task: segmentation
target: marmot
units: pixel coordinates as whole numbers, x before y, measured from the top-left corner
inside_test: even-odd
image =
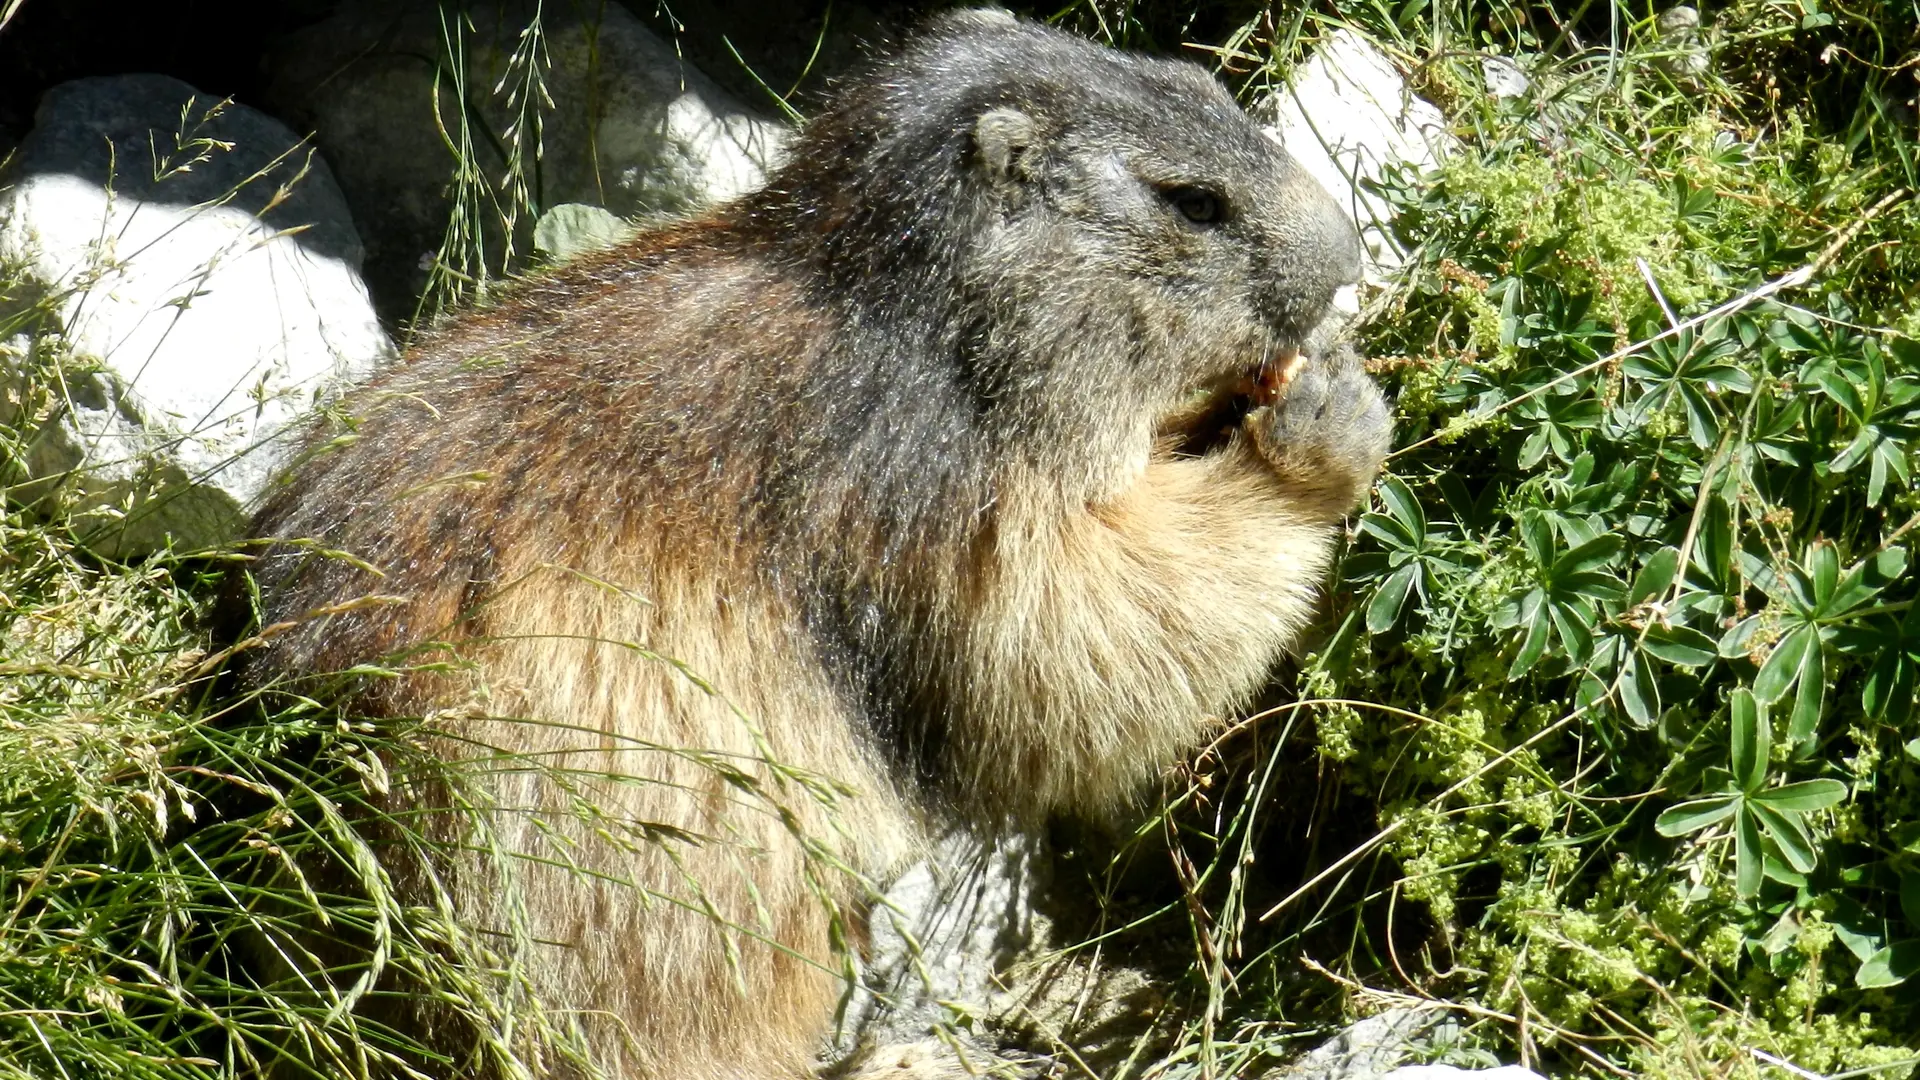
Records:
[[[523,919],[530,984],[578,1021],[613,1075],[679,1080],[803,1075],[841,990],[831,953],[852,888],[831,864],[882,877],[911,855],[930,824],[1028,822],[1057,810],[1111,818],[1261,685],[1309,615],[1339,526],[1374,478],[1390,439],[1389,409],[1349,351],[1307,352],[1337,288],[1358,278],[1359,243],[1340,208],[1195,65],[1122,53],[995,11],[943,16],[835,94],[764,191],[524,283],[494,307],[459,317],[345,399],[352,437],[323,429],[254,522],[271,546],[255,567],[263,620],[297,622],[252,659],[256,685],[449,647],[471,664],[361,684],[351,701],[364,715],[428,716],[432,752],[457,760],[496,747],[541,768],[492,767],[472,781],[494,806],[493,839],[521,857],[515,901],[475,854],[434,869],[460,919],[481,929]],[[437,797],[402,784],[391,799],[434,822]],[[606,808],[596,822],[570,812],[581,798]]]

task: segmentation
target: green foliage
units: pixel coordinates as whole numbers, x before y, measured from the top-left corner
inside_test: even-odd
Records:
[[[1771,1057],[1817,1073],[1909,1074],[1920,1053],[1920,738],[1914,706],[1920,658],[1913,457],[1920,430],[1920,341],[1915,341],[1914,137],[1891,97],[1910,94],[1887,61],[1917,41],[1913,12],[1748,1],[1708,15],[1708,65],[1688,72],[1642,12],[1410,4],[1338,4],[1339,16],[1399,50],[1453,117],[1463,145],[1440,172],[1388,182],[1409,265],[1368,310],[1366,350],[1401,400],[1400,446],[1353,533],[1330,634],[1302,666],[1337,804],[1369,809],[1380,830],[1315,861],[1269,915],[1365,1002],[1407,993],[1467,1006],[1480,1044],[1562,1074],[1761,1075]],[[1533,81],[1521,100],[1493,100],[1479,82],[1482,53],[1511,55]],[[1365,921],[1338,937],[1339,911]]]
[[[1848,795],[1847,785],[1831,778],[1770,785],[1771,724],[1752,691],[1740,687],[1730,694],[1730,779],[1725,792],[1674,806],[1658,816],[1654,828],[1664,837],[1680,837],[1725,823],[1736,847],[1737,893],[1745,899],[1759,895],[1765,871],[1778,881],[1813,873],[1817,864],[1812,829],[1806,815],[1838,804]]]

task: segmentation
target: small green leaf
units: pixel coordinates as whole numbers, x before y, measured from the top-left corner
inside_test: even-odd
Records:
[[[1735,552],[1734,557],[1741,571],[1752,585],[1759,588],[1774,600],[1796,606],[1800,602],[1780,573],[1770,562],[1742,549]]]
[[[1758,894],[1763,874],[1762,851],[1757,821],[1742,801],[1736,804],[1734,837],[1736,852],[1736,888],[1739,895],[1749,897]]]
[[[1525,628],[1525,635],[1519,650],[1509,670],[1508,679],[1516,679],[1532,667],[1544,652],[1547,644],[1550,624],[1542,610],[1545,603],[1545,592],[1537,588],[1528,593],[1520,603],[1517,624]]]
[[[1824,693],[1823,650],[1817,632],[1807,627],[1811,644],[1805,651],[1798,679],[1798,690],[1788,726],[1788,737],[1800,756],[1810,753],[1817,738]]]
[[[1562,555],[1552,563],[1551,575],[1556,582],[1573,575],[1590,573],[1605,565],[1622,549],[1623,541],[1620,536],[1613,534],[1602,534],[1576,547]]]
[[[1876,427],[1867,426],[1862,428],[1852,441],[1830,461],[1829,468],[1833,473],[1845,472],[1860,461],[1865,459],[1877,446],[1883,437]],[[1878,502],[1877,497],[1869,501]]]
[[[1582,662],[1591,654],[1594,638],[1590,606],[1583,607],[1579,602],[1554,601],[1548,604],[1546,610],[1559,637],[1562,648],[1567,655]]]
[[[1635,607],[1649,600],[1664,595],[1671,585],[1677,571],[1679,554],[1678,549],[1671,547],[1663,547],[1647,558],[1636,576],[1626,601],[1628,607]]]
[[[1764,708],[1754,695],[1743,687],[1732,692],[1729,699],[1730,712],[1731,762],[1735,784],[1742,792],[1753,793],[1758,792],[1764,783],[1770,752],[1771,732]]]
[[[1616,601],[1624,596],[1625,591],[1618,579],[1609,574],[1600,572],[1576,572],[1561,577],[1556,575],[1554,582],[1556,592],[1570,593],[1607,601]]]
[[[1899,985],[1920,969],[1920,939],[1896,942],[1880,950],[1863,962],[1856,975],[1856,984],[1863,988],[1885,988]]]
[[[1365,620],[1368,631],[1373,634],[1384,634],[1396,624],[1420,570],[1418,562],[1411,562],[1395,571],[1381,583],[1367,607]]]
[[[1903,641],[1896,639],[1886,643],[1860,682],[1860,706],[1870,718],[1885,719],[1896,726],[1905,726],[1914,701],[1914,664]]]
[[[1357,526],[1361,532],[1374,538],[1384,546],[1399,551],[1417,551],[1421,545],[1421,539],[1413,535],[1403,523],[1388,515],[1373,513],[1362,514]]]
[[[1831,361],[1822,359],[1813,361],[1802,368],[1801,378],[1818,386],[1844,410],[1856,420],[1860,420],[1865,412],[1864,405],[1856,389]]]
[[[1519,517],[1519,529],[1523,542],[1534,561],[1543,568],[1551,566],[1553,561],[1553,542],[1551,529],[1543,515],[1537,511],[1528,510]]]
[[[1763,874],[1768,879],[1798,888],[1808,884],[1808,878],[1769,853],[1763,855]]]
[[[1378,489],[1391,514],[1417,541],[1424,542],[1428,529],[1427,521],[1420,503],[1405,482],[1398,477],[1388,474],[1381,477]]]
[[[1821,810],[1844,801],[1848,788],[1844,783],[1831,779],[1816,779],[1784,785],[1766,790],[1751,796],[1754,801],[1763,803],[1777,810],[1798,814]]]
[[[1885,944],[1879,931],[1884,924],[1855,902],[1840,898],[1829,918],[1838,939],[1858,961],[1866,961]]]
[[[1762,625],[1762,615],[1753,615],[1737,623],[1722,636],[1717,646],[1720,657],[1731,659],[1746,657],[1750,654],[1753,640]]]
[[[1895,581],[1906,568],[1906,551],[1896,546],[1863,560],[1850,570],[1824,605],[1821,614],[1831,616],[1843,614],[1866,603]]]
[[[1902,911],[1909,927],[1920,929],[1920,873],[1907,872],[1902,874],[1900,879],[1899,898]]]
[[[1695,557],[1716,583],[1725,584],[1730,574],[1734,537],[1731,511],[1724,499],[1714,495],[1709,501],[1704,513],[1695,548]]]
[[[1685,408],[1688,424],[1689,437],[1698,449],[1705,450],[1713,446],[1719,437],[1719,426],[1708,401],[1700,391],[1690,383],[1682,382],[1677,386]]]
[[[1600,530],[1587,519],[1577,516],[1557,515],[1553,525],[1558,531],[1564,544],[1570,549],[1576,548],[1593,540],[1602,534]]]
[[[1748,807],[1758,826],[1794,871],[1803,874],[1810,873],[1817,866],[1817,858],[1810,833],[1798,815],[1784,814],[1756,798],[1748,801]]]
[[[1890,440],[1881,436],[1875,439],[1869,470],[1869,481],[1867,499],[1869,505],[1879,505],[1884,495],[1889,471],[1889,461],[1904,461],[1904,451],[1896,451],[1890,455],[1888,451]],[[1878,428],[1871,429],[1878,435]]]
[[[1530,470],[1544,459],[1551,445],[1552,428],[1544,425],[1536,428],[1533,432],[1523,443],[1518,454],[1516,464],[1523,470]]]
[[[1652,382],[1666,382],[1673,377],[1673,366],[1663,357],[1648,353],[1637,353],[1622,360],[1621,371],[1628,376]]]
[[[1819,644],[1817,630],[1809,625],[1801,625],[1792,630],[1776,644],[1753,681],[1752,690],[1756,699],[1768,705],[1781,699],[1792,686],[1805,666],[1808,652],[1818,653]]]
[[[1706,828],[1730,817],[1738,807],[1738,797],[1733,795],[1721,795],[1705,799],[1694,800],[1678,804],[1661,813],[1655,821],[1655,830],[1663,836],[1677,837]]]
[[[1709,382],[1721,390],[1742,393],[1751,393],[1755,385],[1753,378],[1744,370],[1736,366],[1728,364],[1714,364],[1698,368],[1692,373],[1697,381]]]
[[[1648,629],[1642,645],[1645,651],[1667,662],[1683,666],[1696,667],[1705,666],[1717,658],[1717,645],[1711,638],[1689,627],[1654,625]]]
[[[1805,572],[1812,584],[1812,598],[1816,608],[1823,608],[1833,597],[1839,574],[1840,564],[1838,553],[1834,544],[1828,541],[1817,541],[1809,547],[1804,559]]]
[[[1627,666],[1620,683],[1622,705],[1629,717],[1641,728],[1649,727],[1658,719],[1661,707],[1657,680],[1643,653],[1635,651]]]

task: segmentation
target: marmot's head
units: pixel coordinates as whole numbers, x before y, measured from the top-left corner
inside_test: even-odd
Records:
[[[830,295],[910,348],[940,356],[1012,445],[1077,445],[1094,487],[1143,453],[1154,423],[1203,387],[1223,391],[1304,346],[1340,286],[1357,281],[1361,248],[1351,223],[1329,196],[1203,70],[1191,64],[1122,53],[998,11],[964,11],[939,17],[901,51],[849,86],[804,133],[766,200],[831,284]]]

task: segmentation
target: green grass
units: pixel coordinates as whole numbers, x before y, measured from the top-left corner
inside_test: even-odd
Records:
[[[390,784],[439,775],[436,764],[409,756],[406,731],[355,723],[315,704],[283,701],[266,717],[249,697],[217,692],[219,661],[201,628],[213,566],[163,557],[134,568],[99,564],[71,548],[57,529],[12,512],[0,527],[0,637],[6,643],[0,694],[0,1077],[140,1076],[176,1078],[257,1075],[280,1062],[298,1062],[287,1075],[372,1076],[426,1052],[352,1012],[384,968],[408,971],[418,988],[454,1011],[484,1018],[480,1031],[556,1026],[506,973],[506,945],[483,941],[427,906],[401,907],[380,864],[398,862],[396,844],[425,845],[382,811],[380,796]],[[341,937],[371,941],[374,956],[342,964],[313,949],[318,939]],[[484,1038],[474,1053],[513,1064],[526,1046]]]

